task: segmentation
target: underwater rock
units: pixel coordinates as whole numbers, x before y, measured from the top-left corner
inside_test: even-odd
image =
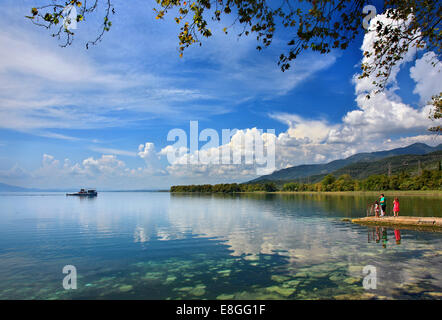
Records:
[[[271,280],[278,282],[284,282],[290,279],[290,277],[281,275],[272,275],[271,278]]]
[[[259,256],[257,255],[246,255],[244,258],[244,260],[251,261],[255,261],[259,260]]]
[[[215,298],[218,300],[232,300],[234,298],[234,294],[222,294],[218,296]]]
[[[346,278],[346,279],[342,281],[344,282],[351,285],[352,284],[358,283],[362,281],[361,280],[360,278],[348,277],[350,278]]]
[[[365,293],[361,294],[343,294],[334,296],[333,298],[337,300],[366,300],[373,299],[377,296],[375,294],[369,293]]]
[[[189,294],[196,296],[203,296],[206,292],[205,287],[206,289],[206,286],[202,284],[201,284],[194,287],[189,291]]]
[[[298,277],[305,278],[309,276],[307,272],[299,272],[295,274],[294,277]]]
[[[158,272],[148,272],[144,275],[143,280],[152,280],[159,279],[161,277],[162,273]]]
[[[296,288],[301,282],[301,280],[295,279],[293,280],[291,280],[283,283],[283,287],[285,287]]]
[[[427,294],[433,297],[438,298],[442,298],[442,292],[428,292]]]
[[[222,276],[226,276],[226,277],[230,276],[231,270],[229,269],[225,269],[227,270],[222,270],[218,271],[218,275],[219,274]]]
[[[181,288],[177,288],[173,290],[176,291],[181,291],[188,292],[192,290],[194,288],[192,287],[183,287]]]
[[[340,276],[336,274],[331,274],[333,275],[329,276],[329,279],[334,282],[339,282],[343,280],[343,276]]]
[[[276,293],[282,296],[287,297],[291,295],[291,294],[295,292],[295,289],[291,288],[287,288],[276,286],[270,286],[272,287],[267,287],[266,290],[273,293]]]
[[[241,300],[277,300],[281,299],[281,295],[271,292],[270,292],[263,290],[257,290],[259,291],[251,292],[245,291],[239,292],[234,294],[234,299]]]
[[[100,283],[105,282],[110,282],[114,281],[115,277],[104,277],[97,281],[98,282]]]
[[[422,293],[423,292],[427,290],[416,285],[407,285],[403,287],[405,291],[406,289],[407,293],[418,294]]]
[[[348,271],[353,274],[353,273],[362,274],[363,266],[350,266],[352,265],[348,266]]]
[[[206,293],[205,289],[201,288],[197,288],[195,289],[190,292],[189,293],[195,296],[202,296]]]
[[[131,285],[123,285],[119,287],[119,290],[122,292],[127,292],[132,290],[133,288],[133,286]]]
[[[169,276],[166,278],[166,282],[172,282],[176,280],[178,278],[175,276]]]

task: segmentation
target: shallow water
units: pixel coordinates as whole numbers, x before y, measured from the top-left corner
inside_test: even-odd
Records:
[[[0,193],[0,299],[328,299],[357,298],[420,299],[442,299],[442,233],[400,230],[401,240],[397,242],[394,229],[366,227],[344,222],[341,218],[363,216],[368,202],[375,200],[371,197],[361,196],[274,194],[210,195],[192,195],[161,193],[121,193],[101,192],[97,198],[85,199],[66,197],[60,193]],[[440,216],[441,197],[401,197],[401,215]],[[65,275],[61,271],[66,264],[76,266],[78,278],[76,290],[64,290],[62,282]],[[376,267],[376,289],[364,290],[363,285],[363,269],[367,264]]]

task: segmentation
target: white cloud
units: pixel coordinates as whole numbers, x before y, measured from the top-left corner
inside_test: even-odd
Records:
[[[344,115],[341,123],[333,124],[323,119],[306,119],[296,114],[278,113],[271,113],[270,117],[286,124],[288,129],[276,136],[276,165],[278,169],[306,163],[319,163],[347,157],[358,152],[374,151],[390,149],[407,145],[417,142],[423,142],[432,145],[440,143],[440,136],[426,134],[427,130],[433,123],[428,118],[432,107],[424,104],[417,109],[403,102],[394,92],[398,89],[396,77],[399,71],[406,63],[411,61],[416,52],[411,51],[394,67],[389,80],[390,86],[382,93],[374,94],[373,78],[363,79],[358,79],[358,74],[354,76],[353,81],[355,85],[357,108]],[[176,163],[172,163],[167,169],[172,175],[193,177],[197,176],[214,177],[226,180],[232,179],[243,180],[254,175],[255,165],[218,165],[183,165],[188,158],[196,158],[203,153],[209,151],[204,150],[191,154],[184,154]],[[442,81],[439,61],[436,68],[430,63],[436,60],[435,54],[431,52],[416,60],[415,64],[410,70],[410,76],[417,83],[414,92],[421,96],[422,101],[426,101],[430,96],[442,91]],[[253,129],[244,129],[233,136],[231,142],[218,148],[220,154],[224,147],[235,150],[239,144],[235,145],[235,140],[240,140],[244,134]],[[365,35],[361,51],[371,50],[376,39],[373,32],[369,32]],[[371,21],[372,27],[379,21],[389,23],[385,16],[380,15]],[[362,62],[368,62],[371,58],[364,57]],[[371,94],[371,99],[366,98],[367,93]]]
[[[410,76],[416,83],[416,87],[412,92],[419,95],[422,103],[426,103],[430,100],[432,96],[440,92],[441,91],[442,75],[442,63],[438,61],[436,56],[434,52],[426,52],[422,58],[417,60],[414,66],[410,68]],[[436,63],[435,67],[432,63]]]
[[[154,143],[148,142],[144,144],[140,144],[138,148],[138,156],[145,161],[145,167],[143,170],[143,174],[158,175],[163,175],[166,173],[161,164],[160,159],[160,154],[156,152]]]
[[[101,158],[95,159],[91,157],[86,159],[82,161],[82,164],[86,173],[90,175],[100,174],[113,175],[121,175],[124,171],[125,167],[125,163],[122,161],[117,159],[116,155],[102,155]]]
[[[0,51],[0,127],[51,138],[74,140],[78,139],[62,133],[54,133],[52,129],[90,129],[114,127],[124,127],[156,118],[177,119],[187,116],[189,112],[201,117],[228,112],[230,109],[220,104],[209,109],[200,105],[199,100],[209,101],[218,98],[199,90],[182,88],[183,82],[179,83],[174,76],[157,75],[138,69],[132,69],[129,64],[123,68],[113,64],[107,65],[88,56],[84,50],[72,50],[59,48],[51,39],[45,39],[46,35],[38,32],[26,32],[22,29],[7,27],[0,23],[0,47],[9,49]],[[182,107],[183,101],[195,103]]]
[[[362,63],[373,65],[375,60],[374,47],[374,43],[379,40],[378,34],[376,30],[379,24],[393,28],[403,28],[411,22],[411,17],[406,21],[400,20],[398,21],[387,18],[385,14],[379,14],[370,21],[369,31],[365,34],[361,48],[362,52],[368,52],[372,55],[362,57]],[[410,43],[410,49],[401,60],[397,61],[397,63],[391,70],[387,83],[391,90],[394,90],[394,86],[396,85],[396,78],[402,64],[409,62],[417,55],[417,49],[413,46],[415,42]],[[368,93],[376,89],[373,80],[379,80],[375,78],[376,72],[365,79],[356,79],[360,75],[355,75],[354,80],[356,94]],[[382,72],[387,71],[383,66],[378,71]]]
[[[90,149],[96,152],[102,153],[104,154],[121,155],[125,156],[136,157],[137,155],[137,153],[132,151],[123,150],[111,148],[95,147],[90,148]]]
[[[213,46],[209,46],[199,58],[207,58],[210,64],[202,64],[213,76],[214,81],[203,81],[195,76],[202,70],[197,70],[193,73],[187,69],[184,79],[198,84],[198,90],[173,78],[161,77],[146,73],[124,72],[119,69],[105,70],[95,61],[85,56],[48,49],[31,39],[22,37],[22,33],[3,29],[0,33],[0,46],[10,48],[0,53],[0,128],[29,131],[40,135],[65,139],[77,139],[67,135],[48,131],[52,129],[87,129],[129,125],[150,117],[189,115],[222,113],[229,109],[223,106],[210,108],[196,102],[202,100],[234,101],[239,95],[246,100],[253,96],[272,96],[289,92],[301,82],[334,63],[335,56],[317,57],[313,55],[298,61],[289,72],[282,73],[264,56],[244,65],[244,60],[256,44],[247,40],[236,43],[226,39]],[[287,130],[276,135],[259,133],[259,137],[265,143],[271,138],[276,139],[276,165],[278,169],[306,163],[318,163],[346,157],[358,152],[390,149],[416,142],[436,144],[439,138],[425,133],[426,129],[433,124],[428,118],[430,107],[424,104],[431,95],[442,91],[441,73],[428,62],[436,56],[429,52],[416,61],[409,73],[416,84],[414,92],[420,96],[422,104],[418,109],[403,102],[396,93],[398,73],[416,52],[411,52],[394,68],[387,91],[366,99],[366,94],[373,92],[372,78],[362,80],[354,77],[357,108],[344,115],[340,123],[331,123],[325,119],[307,119],[296,114],[270,113],[270,117],[287,125]],[[215,164],[183,165],[184,161],[215,154],[223,154],[224,149],[247,154],[243,142],[246,137],[256,133],[257,128],[237,130],[228,144],[198,151],[189,155],[187,147],[164,146],[158,153],[153,143],[147,142],[132,151],[96,147],[92,150],[105,154],[98,158],[90,157],[74,164],[68,158],[62,163],[50,155],[44,155],[41,168],[29,174],[53,182],[76,176],[78,182],[86,180],[96,183],[115,182],[115,176],[122,183],[129,181],[151,183],[153,175],[168,173],[172,178],[187,177],[187,182],[243,181],[256,175],[256,164]],[[117,155],[136,156],[144,160],[144,166],[129,168]],[[361,50],[370,50],[375,40],[371,32],[365,35]],[[178,153],[177,160],[167,165],[160,161],[171,151]],[[18,167],[0,173],[9,177],[26,174]],[[196,101],[194,106],[180,107],[180,101]],[[386,21],[381,15],[372,20],[372,26],[379,20]],[[239,90],[226,90],[236,86]]]
[[[14,164],[14,166],[7,170],[0,170],[0,177],[4,180],[6,181],[10,179],[25,179],[31,176],[30,175],[25,169],[21,168],[18,164]]]

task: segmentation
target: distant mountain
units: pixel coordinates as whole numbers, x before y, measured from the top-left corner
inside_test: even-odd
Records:
[[[72,188],[64,190],[60,189],[46,189],[30,188],[20,187],[12,185],[1,183],[0,184],[0,192],[50,192],[73,191],[74,189]]]
[[[348,174],[355,179],[363,179],[373,175],[386,174],[390,171],[391,174],[397,174],[403,172],[416,173],[419,169],[419,165],[422,170],[425,169],[432,170],[437,169],[440,161],[442,161],[442,151],[437,151],[422,155],[403,155],[385,158],[375,161],[363,161],[351,164],[330,173],[337,177],[338,177],[344,174]],[[325,174],[320,175],[311,176],[309,180],[313,183],[319,182],[324,178]]]
[[[10,185],[2,183],[0,183],[0,192],[22,192],[31,191],[35,191],[35,189],[26,188]]]
[[[386,151],[381,151],[369,153],[359,153],[344,159],[337,160],[324,164],[300,165],[276,171],[269,175],[262,176],[246,183],[254,183],[270,181],[292,181],[310,177],[321,176],[334,172],[351,164],[362,162],[374,161],[393,156],[408,155],[422,155],[437,151],[442,151],[442,143],[435,147],[432,147],[422,143],[416,143],[406,147],[393,149]]]

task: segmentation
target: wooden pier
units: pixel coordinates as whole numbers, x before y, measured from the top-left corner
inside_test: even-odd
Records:
[[[358,224],[365,225],[395,227],[403,229],[414,229],[428,231],[435,231],[442,232],[442,218],[434,217],[417,217],[405,216],[393,217],[391,216],[379,217],[370,216],[361,218],[353,219],[351,221]]]

